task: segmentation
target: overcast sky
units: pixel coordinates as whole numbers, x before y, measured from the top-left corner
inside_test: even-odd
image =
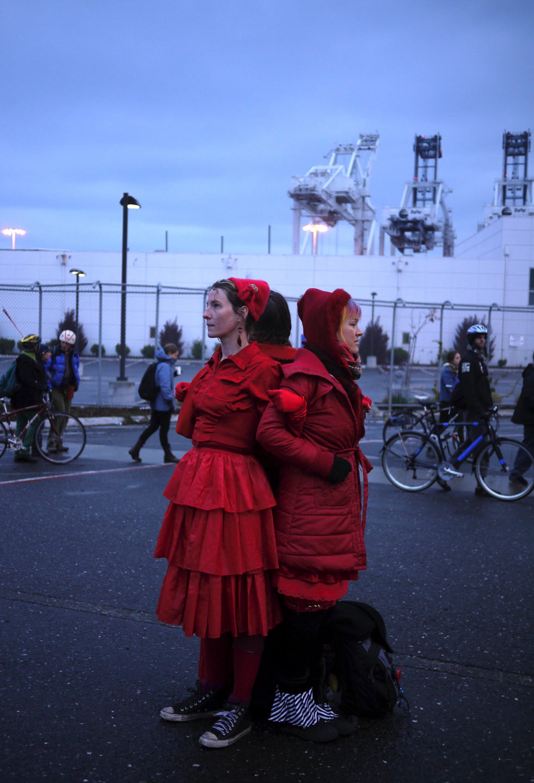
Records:
[[[324,162],[323,156],[337,144],[357,141],[359,133],[379,132],[380,144],[371,182],[371,197],[377,210],[399,204],[404,182],[412,177],[414,134],[442,134],[444,150],[439,173],[453,192],[448,196],[459,241],[473,233],[502,168],[502,132],[532,129],[534,114],[534,0],[506,3],[501,0],[379,0],[173,0],[4,0],[0,3],[2,98],[0,121],[0,226],[24,227],[29,232],[16,246],[77,250],[121,250],[121,195],[126,190],[142,202],[142,211],[130,214],[129,248],[145,252],[163,248],[167,229],[170,251],[218,252],[222,234],[226,251],[234,253],[266,252],[268,224],[272,226],[273,252],[291,252],[292,224],[288,189],[292,177]],[[332,232],[328,243],[343,245],[343,232]],[[0,247],[10,247],[10,240],[0,235]]]

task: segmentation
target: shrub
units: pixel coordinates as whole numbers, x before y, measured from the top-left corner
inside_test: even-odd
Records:
[[[191,357],[194,359],[202,359],[202,341],[199,339],[193,341],[191,348]]]
[[[159,342],[162,347],[169,343],[174,343],[178,348],[178,358],[182,355],[183,351],[182,328],[177,323],[177,317],[172,321],[166,321],[163,326],[159,334]]]
[[[376,356],[378,364],[386,364],[388,360],[387,352],[388,336],[383,330],[379,322],[379,317],[374,321],[368,323],[359,343],[359,351],[362,361],[366,362],[368,356],[372,355]]]
[[[413,402],[409,397],[404,394],[400,392],[393,392],[391,398],[392,406],[394,410],[403,410],[405,406]],[[383,403],[389,404],[389,395],[386,395],[384,399],[383,398]],[[400,406],[397,408],[393,407],[395,406]]]
[[[119,342],[115,347],[116,354],[120,357],[121,357],[121,345]],[[124,347],[124,354],[126,358],[130,353],[131,352],[130,348],[126,345]]]
[[[91,346],[90,351],[94,356],[98,356],[99,351],[99,347],[96,343]],[[103,344],[101,347],[101,356],[104,356],[106,352]]]
[[[505,367],[507,363],[507,359],[505,358],[500,358],[497,363],[497,365],[499,368],[503,368]]]
[[[4,355],[13,353],[13,350],[15,346],[15,340],[7,338],[0,338],[0,354],[4,354]]]
[[[144,346],[143,346],[141,350],[141,353],[144,358],[150,359],[154,358],[155,354],[155,349],[154,344],[148,344]]]
[[[59,335],[63,330],[70,330],[76,333],[77,337],[75,348],[80,354],[84,351],[88,343],[87,337],[85,336],[83,324],[79,321],[76,326],[75,310],[66,310],[62,320],[59,321],[57,329],[56,338],[58,341]]]
[[[404,348],[400,347],[396,347],[393,351],[393,364],[398,365],[407,364],[409,357],[409,353]]]

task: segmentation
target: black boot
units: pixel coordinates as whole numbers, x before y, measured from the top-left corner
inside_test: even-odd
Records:
[[[169,451],[164,453],[164,463],[178,463],[180,460],[171,452],[173,451]]]
[[[128,452],[131,457],[133,461],[140,463],[142,461],[139,455],[139,454],[141,446],[138,441]]]

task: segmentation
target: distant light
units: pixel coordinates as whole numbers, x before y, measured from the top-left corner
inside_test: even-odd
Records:
[[[69,273],[76,276],[77,278],[86,276],[86,274],[83,270],[79,270],[79,269],[74,268],[69,270]]]
[[[315,223],[310,223],[302,227],[302,231],[309,232],[312,234],[312,254],[315,255],[317,254],[318,246],[318,234],[328,232],[330,229],[330,227],[324,223],[318,222],[313,222]]]
[[[318,233],[325,233],[330,230],[330,227],[323,223],[311,223],[302,227],[302,230],[313,233],[314,235]]]
[[[5,236],[11,237],[12,249],[16,249],[16,236],[23,236],[27,234],[27,232],[25,229],[17,228],[4,228],[1,233]]]

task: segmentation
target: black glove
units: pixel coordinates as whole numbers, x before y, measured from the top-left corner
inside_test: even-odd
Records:
[[[352,466],[350,462],[340,457],[336,456],[335,455],[333,465],[327,479],[331,484],[338,484],[345,480],[348,475],[352,470]]]

